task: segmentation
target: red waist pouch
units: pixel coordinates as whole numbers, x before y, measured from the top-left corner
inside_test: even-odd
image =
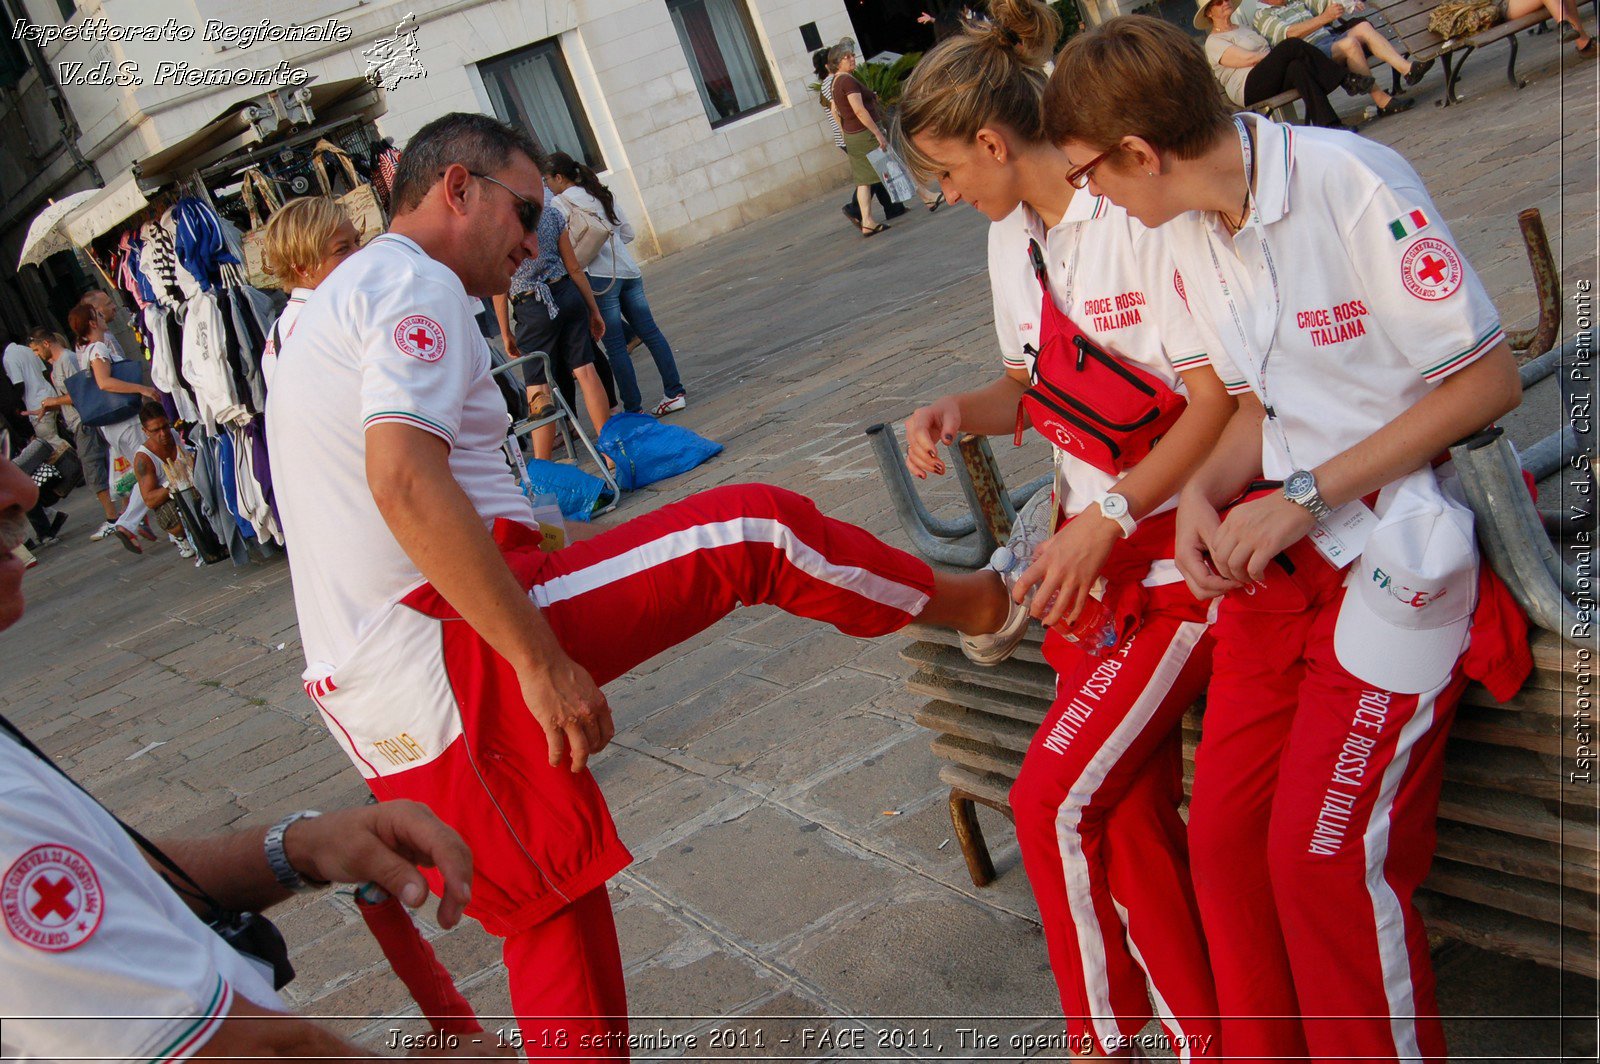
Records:
[[[1109,475],[1118,475],[1143,459],[1183,413],[1187,401],[1158,376],[1099,347],[1056,307],[1050,292],[1042,253],[1036,241],[1030,241],[1029,255],[1042,290],[1040,350],[1033,352],[1033,382],[1019,401],[1014,442],[1020,445],[1026,420],[1057,447]]]

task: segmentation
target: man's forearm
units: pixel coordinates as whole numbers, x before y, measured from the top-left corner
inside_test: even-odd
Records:
[[[156,845],[224,908],[236,911],[260,911],[289,897],[291,892],[277,883],[266,860],[264,846],[267,827],[263,825],[221,836],[201,838],[167,838],[156,840]],[[176,886],[181,897],[195,912],[203,914],[206,907],[190,896],[188,885],[146,855],[147,862]]]
[[[540,612],[516,581],[484,523],[449,470],[445,441],[424,431],[397,424],[377,424],[367,431],[367,475],[376,503],[391,533],[421,574],[494,650],[520,671],[543,669],[566,656]]]

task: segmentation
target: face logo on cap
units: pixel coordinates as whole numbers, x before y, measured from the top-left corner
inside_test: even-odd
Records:
[[[1383,569],[1374,567],[1371,574],[1373,583],[1380,589],[1398,602],[1413,609],[1422,609],[1438,601],[1448,594],[1448,588],[1442,588],[1436,591],[1419,590],[1395,583]]]
[[[442,358],[446,348],[445,333],[441,326],[430,318],[422,315],[413,315],[404,318],[395,328],[393,338],[398,349],[403,353],[424,362],[435,362]]]
[[[0,904],[8,930],[17,941],[42,951],[57,952],[71,949],[91,938],[103,917],[104,899],[98,876],[89,861],[77,851],[65,846],[49,844],[32,847],[13,863],[0,881]]]
[[[1453,294],[1460,288],[1463,278],[1463,266],[1455,250],[1443,240],[1431,236],[1416,241],[1408,248],[1402,259],[1401,267],[1402,281],[1407,291],[1415,297],[1427,301],[1442,300]]]

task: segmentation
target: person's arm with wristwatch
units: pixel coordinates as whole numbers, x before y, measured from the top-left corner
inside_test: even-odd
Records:
[[[1420,468],[1460,440],[1488,426],[1518,405],[1522,390],[1514,357],[1503,341],[1475,361],[1450,375],[1399,416],[1360,442],[1315,467],[1290,473],[1283,490],[1232,508],[1219,523],[1214,509],[1229,500],[1216,490],[1232,485],[1235,494],[1248,479],[1211,468],[1226,462],[1242,468],[1237,450],[1231,457],[1218,450],[1186,490],[1183,521],[1197,532],[1219,577],[1237,584],[1262,580],[1273,556],[1312,531],[1320,515],[1359,499]],[[1259,429],[1263,413],[1260,401],[1251,396],[1241,402],[1239,418],[1245,417],[1246,406],[1254,406],[1257,433],[1255,465],[1259,468]],[[1196,520],[1200,506],[1211,506],[1211,520]],[[1178,560],[1193,584],[1194,572]]]
[[[274,823],[213,837],[157,839],[155,844],[226,910],[256,912],[287,899],[297,892],[319,889],[334,882],[349,883],[375,882],[413,908],[422,904],[429,892],[417,865],[439,868],[447,886],[438,911],[439,924],[447,929],[457,924],[470,897],[472,857],[464,841],[424,806],[413,802],[395,801],[320,814],[310,810],[292,814]],[[190,907],[204,916],[205,903],[180,892]],[[149,864],[160,875],[166,870],[152,859]]]
[[[1184,412],[1146,457],[1035,551],[1033,563],[1019,578],[1013,593],[1019,600],[1035,585],[1032,612],[1046,627],[1077,617],[1117,542],[1133,534],[1139,520],[1154,511],[1175,494],[1204,461],[1235,414],[1237,405],[1209,365],[1181,373],[1188,401]]]

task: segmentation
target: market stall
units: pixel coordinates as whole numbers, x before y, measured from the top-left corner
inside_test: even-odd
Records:
[[[260,360],[285,295],[273,287],[260,253],[265,222],[282,203],[301,195],[332,195],[355,223],[365,243],[387,226],[387,184],[397,155],[372,124],[384,110],[383,91],[363,78],[278,89],[238,101],[188,138],[139,161],[65,212],[58,204],[50,231],[80,248],[130,317],[149,356],[149,377],[195,451],[195,520],[207,523],[210,534],[193,538],[222,545],[207,561],[230,557],[238,564],[282,546],[283,536],[275,516],[264,426],[266,392]]]

